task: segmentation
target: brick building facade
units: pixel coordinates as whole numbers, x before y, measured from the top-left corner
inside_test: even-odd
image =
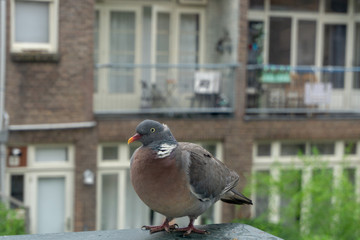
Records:
[[[137,124],[145,118],[152,118],[168,124],[178,141],[188,141],[211,145],[226,164],[247,178],[251,175],[253,163],[253,149],[257,143],[277,141],[350,141],[359,142],[360,126],[358,118],[353,116],[347,119],[343,116],[319,118],[315,116],[297,118],[290,114],[287,119],[264,117],[247,118],[247,72],[244,66],[248,61],[248,1],[205,1],[199,5],[186,5],[186,1],[171,1],[164,3],[155,0],[148,4],[125,1],[92,1],[48,0],[50,18],[53,8],[58,12],[58,37],[54,51],[44,52],[34,48],[12,51],[14,19],[12,8],[21,7],[22,1],[10,0],[7,5],[7,46],[5,107],[10,118],[8,147],[28,147],[27,167],[7,166],[7,194],[15,196],[12,188],[17,176],[21,176],[22,187],[20,199],[31,208],[31,233],[51,231],[40,227],[43,221],[39,204],[47,187],[58,187],[66,196],[62,203],[64,215],[60,216],[65,231],[77,231],[126,227],[140,227],[141,225],[128,225],[127,208],[136,207],[143,209],[141,205],[114,204],[115,215],[108,213],[107,205],[112,207],[115,202],[134,200],[125,196],[128,192],[126,179],[128,166],[125,162],[131,152],[126,145],[127,138],[132,135]],[[170,18],[180,25],[178,35],[183,27],[196,25],[196,34],[203,35],[203,50],[199,47],[198,52],[203,52],[205,60],[190,63],[199,64],[236,62],[241,64],[237,69],[232,88],[235,92],[230,112],[222,112],[221,108],[197,112],[193,109],[177,112],[165,107],[162,111],[157,112],[144,108],[116,111],[94,107],[97,100],[94,95],[101,92],[101,77],[111,73],[111,68],[97,68],[96,63],[107,64],[96,59],[105,59],[110,53],[102,55],[101,45],[106,46],[100,39],[106,30],[115,26],[116,19],[122,19],[125,15],[131,19],[143,18],[140,24],[134,20],[139,29],[146,28],[146,18],[163,23]],[[216,208],[210,218],[214,221],[227,222],[239,217],[251,217],[250,207],[237,208],[224,204]],[[214,51],[214,43],[218,45],[217,39],[226,41],[221,28],[226,28],[230,33],[232,52],[228,54]],[[91,185],[84,184],[83,173],[90,169],[95,175],[95,183]],[[63,160],[55,159],[43,164],[43,157],[50,152],[50,156],[66,154]],[[228,13],[228,19],[223,20],[222,26],[216,26],[216,15]],[[151,28],[160,34],[148,33],[153,39],[160,38],[162,29],[154,24]],[[141,68],[141,64],[158,64],[149,60],[149,62],[129,62]],[[180,54],[170,58],[181,57],[182,42],[175,46]],[[141,214],[147,218],[153,216],[146,208]],[[140,52],[133,55],[146,58],[148,53]],[[118,193],[111,197],[104,197],[107,191]],[[104,39],[110,43],[117,41],[113,36]],[[241,182],[242,187],[249,183],[244,177]],[[115,227],[110,224],[112,218],[116,219]],[[145,41],[138,46],[149,47]],[[194,13],[195,19],[185,17]],[[218,31],[206,30],[212,26]],[[118,15],[112,13],[112,8],[117,10]],[[202,29],[203,20],[208,28]],[[235,2],[236,8],[228,8]],[[51,182],[50,178],[55,178],[57,183]],[[169,64],[182,64],[176,61]],[[129,28],[124,33],[132,32]],[[233,16],[239,18],[234,22]],[[130,74],[137,74],[136,70]]]

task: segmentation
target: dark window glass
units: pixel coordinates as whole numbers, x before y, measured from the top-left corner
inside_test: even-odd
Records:
[[[264,8],[264,0],[249,0],[249,7],[250,9],[263,10]]]
[[[257,149],[257,156],[270,156],[271,154],[271,145],[269,144],[258,144]]]
[[[11,197],[12,197],[22,202],[24,201],[24,175],[12,175],[11,178]],[[13,208],[18,207],[16,206],[11,204],[12,209]]]
[[[290,65],[290,56],[291,34],[291,18],[286,18],[270,17],[270,35],[269,58],[269,64]]]
[[[324,45],[323,66],[345,66],[346,30],[346,25],[334,25],[326,24],[325,27]],[[344,72],[324,72],[323,77],[324,77],[324,81],[332,83],[333,88],[344,88]]]
[[[299,21],[298,26],[298,33],[297,60],[297,64],[300,65],[315,65],[315,58],[316,30],[316,22],[314,21]]]
[[[356,67],[360,67],[360,23],[356,23],[355,40],[355,45],[353,50],[354,52],[354,66]],[[360,72],[354,72],[353,87],[355,89],[360,89]],[[360,6],[360,3],[359,4]]]
[[[346,13],[347,11],[348,5],[348,1],[346,0],[326,0],[325,5],[325,11],[328,13]]]
[[[305,154],[305,144],[303,143],[283,143],[285,144],[281,144],[281,156],[295,156],[299,154]]]
[[[319,0],[285,0],[287,1],[281,0],[271,0],[270,4],[271,6],[271,10],[298,11],[318,11],[319,7]]]
[[[335,151],[335,144],[333,143],[317,143],[315,144],[311,144],[311,154],[317,155],[315,154],[324,155],[333,155]]]

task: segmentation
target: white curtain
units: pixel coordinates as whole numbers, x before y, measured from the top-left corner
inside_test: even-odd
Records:
[[[68,154],[67,147],[50,147],[52,148],[44,147],[37,147],[36,150],[35,157],[35,161],[38,162],[64,162],[68,161]]]
[[[118,227],[117,217],[118,211],[118,174],[110,174],[108,175],[102,175],[102,191],[101,198],[102,196],[101,207],[101,230],[106,230],[117,229]]]
[[[42,43],[49,43],[49,2],[43,2],[21,1],[15,1],[15,38],[16,42]]]
[[[135,13],[131,12],[111,12],[110,21],[110,47],[109,51],[110,55],[110,62],[117,64],[134,64],[135,62]],[[108,91],[110,93],[130,93],[134,92],[134,68],[121,68],[115,69],[115,68],[110,70],[109,74]]]

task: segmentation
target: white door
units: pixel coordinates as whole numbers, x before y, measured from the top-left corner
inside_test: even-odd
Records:
[[[102,63],[110,63],[130,66],[129,68],[120,67],[104,68],[99,71],[98,81],[98,92],[94,94],[95,100],[95,110],[139,109],[141,97],[140,73],[138,68],[131,67],[132,65],[140,63],[139,53],[141,52],[141,33],[140,29],[141,15],[141,8],[106,8],[106,10],[101,11],[99,37],[99,61]]]
[[[65,187],[65,177],[39,177],[37,183],[37,190],[38,188],[37,197],[37,233],[47,233],[64,232],[66,229],[65,206],[65,200],[66,196]]]

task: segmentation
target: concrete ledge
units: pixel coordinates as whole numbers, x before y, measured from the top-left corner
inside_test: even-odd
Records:
[[[128,239],[137,240],[152,240],[179,239],[183,239],[182,233],[172,233],[162,232],[151,234],[147,231],[138,229],[128,229],[126,230],[98,231],[63,233],[47,234],[31,235],[9,236],[0,237],[0,240],[77,240],[130,240]],[[193,233],[184,239],[204,239],[239,240],[281,240],[281,239],[251,226],[237,223],[233,223],[229,224],[216,224],[199,226],[200,229],[204,229],[210,232],[210,234],[204,235]]]

